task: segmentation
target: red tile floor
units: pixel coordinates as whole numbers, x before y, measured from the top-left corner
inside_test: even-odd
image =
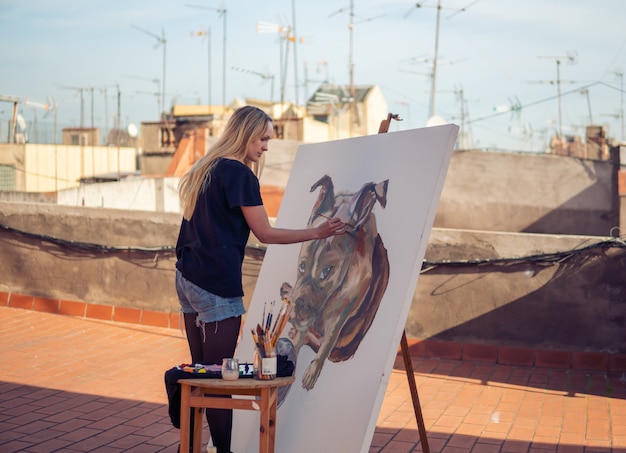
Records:
[[[188,357],[185,339],[179,330],[101,321],[0,306],[0,452],[176,452],[179,432],[170,426],[162,378],[164,370]],[[431,452],[626,452],[626,377],[623,373],[499,365],[491,363],[413,357],[413,364]],[[398,357],[383,403],[369,453],[405,453],[422,451],[405,372]]]

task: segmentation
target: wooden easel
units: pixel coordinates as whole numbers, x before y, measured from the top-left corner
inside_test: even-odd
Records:
[[[430,453],[426,430],[418,395],[417,387],[413,370],[412,361],[409,350],[406,334],[406,330],[403,330],[402,336],[400,344],[406,373],[412,400],[420,438],[422,449],[424,453]],[[395,120],[401,120],[398,114],[393,114],[389,113],[386,119],[382,121],[379,127],[378,133],[387,133],[392,119]]]

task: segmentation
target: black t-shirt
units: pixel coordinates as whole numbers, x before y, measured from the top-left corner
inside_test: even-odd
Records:
[[[242,279],[242,265],[250,230],[241,210],[241,206],[257,206],[263,204],[260,192],[259,181],[249,167],[237,160],[220,158],[213,169],[208,187],[200,192],[194,212],[190,220],[182,220],[176,248],[177,260],[176,267],[186,279],[206,290],[222,297],[232,297],[243,296]]]

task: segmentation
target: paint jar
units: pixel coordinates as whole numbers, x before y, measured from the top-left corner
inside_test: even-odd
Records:
[[[222,379],[230,381],[237,380],[239,377],[239,363],[238,359],[234,358],[224,358],[222,363],[222,367],[221,371]]]
[[[277,359],[274,351],[268,354],[261,355],[257,349],[255,349],[253,359],[253,368],[254,378],[260,380],[270,380],[276,378],[277,364]]]

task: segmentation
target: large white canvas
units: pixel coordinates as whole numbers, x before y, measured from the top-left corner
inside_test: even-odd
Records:
[[[387,251],[390,271],[387,286],[372,323],[353,356],[348,360],[337,362],[326,360],[312,390],[305,390],[301,384],[304,371],[316,354],[307,346],[301,347],[296,366],[296,380],[278,409],[276,431],[276,453],[332,451],[349,453],[368,451],[384,395],[415,289],[458,130],[455,124],[439,126],[300,146],[289,179],[276,224],[279,228],[305,228],[319,194],[319,188],[311,192],[311,186],[324,175],[331,177],[336,191],[356,192],[366,183],[388,181],[385,208],[377,202],[373,209],[379,234]],[[274,300],[280,304],[280,289],[283,282],[295,283],[301,244],[268,246],[236,354],[240,361],[251,361],[254,349],[250,331],[262,319],[264,306]],[[235,410],[233,444],[233,451],[251,453],[258,451],[258,413]]]

